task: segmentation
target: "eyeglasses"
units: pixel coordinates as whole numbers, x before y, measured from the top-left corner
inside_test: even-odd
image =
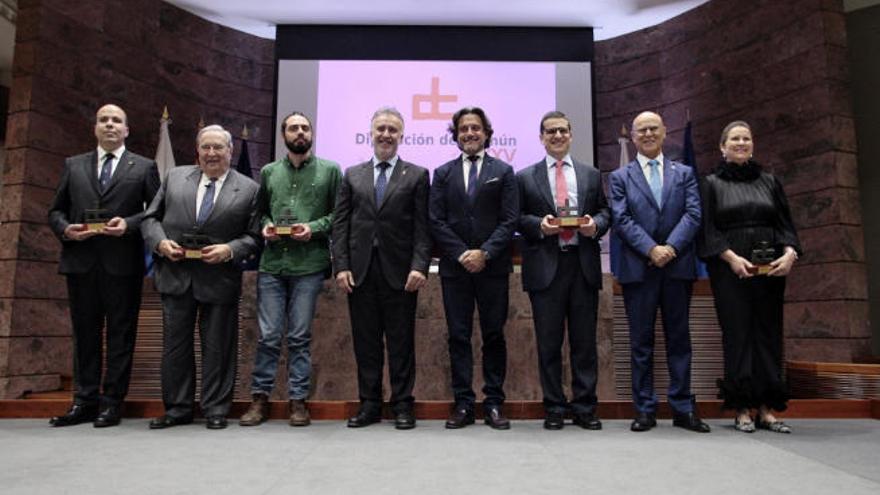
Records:
[[[563,127],[558,127],[554,128],[549,128],[551,129],[546,128],[542,129],[543,133],[550,136],[554,135],[559,134],[563,136],[566,136],[570,134],[570,129]]]

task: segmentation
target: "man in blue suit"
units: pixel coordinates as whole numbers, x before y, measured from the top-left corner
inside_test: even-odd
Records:
[[[631,431],[647,431],[656,426],[656,398],[653,381],[654,324],[657,307],[661,310],[670,378],[668,400],[673,412],[673,425],[705,434],[711,430],[696,414],[690,387],[691,349],[688,315],[693,281],[696,277],[695,237],[700,225],[700,202],[697,178],[692,168],[664,158],[662,148],[666,130],[661,117],[654,112],[643,112],[634,119],[631,132],[633,141],[638,151],[636,160],[611,173],[609,189],[615,231],[622,241],[617,277],[623,288],[624,302],[630,330],[632,378],[632,390],[636,416],[631,425]]]
[[[447,326],[455,409],[446,423],[446,428],[461,428],[474,422],[475,393],[472,389],[473,362],[471,338],[475,302],[479,313],[482,340],[484,411],[485,422],[494,429],[509,429],[510,424],[502,411],[507,354],[503,328],[507,318],[509,279],[512,263],[509,245],[518,220],[519,212],[516,178],[510,165],[489,155],[486,151],[493,133],[492,126],[483,110],[477,107],[466,107],[455,113],[449,130],[462,151],[461,155],[436,169],[430,191],[429,210],[431,233],[441,253],[439,268]]]

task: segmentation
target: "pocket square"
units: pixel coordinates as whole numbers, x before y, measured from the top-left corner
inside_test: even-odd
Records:
[[[501,179],[498,177],[493,177],[485,182],[485,184],[487,184],[498,181]]]

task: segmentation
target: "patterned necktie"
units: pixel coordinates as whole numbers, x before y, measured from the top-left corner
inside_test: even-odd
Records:
[[[479,155],[472,155],[467,157],[467,159],[471,164],[469,169],[468,178],[467,190],[466,192],[470,200],[474,200],[476,193],[477,179],[478,175],[477,170],[477,162],[479,159]]]
[[[106,188],[110,181],[112,174],[112,162],[115,157],[112,153],[108,153],[105,155],[105,159],[101,169],[99,180],[100,188],[101,192],[105,192]]]
[[[653,195],[658,206],[661,206],[662,191],[662,187],[659,169],[659,162],[653,159],[648,161],[650,171],[649,178],[650,176],[649,184]]]
[[[555,180],[556,189],[555,193],[557,206],[562,207],[566,207],[568,198],[568,188],[563,169],[564,165],[564,161],[558,160],[555,165],[556,169]],[[559,234],[560,239],[564,243],[572,239],[574,235],[574,231],[567,229],[563,229]]]
[[[381,162],[377,165],[379,169],[379,174],[375,184],[375,199],[377,208],[381,204],[387,184],[386,170],[390,167],[390,163],[386,162]]]
[[[210,215],[214,205],[214,201],[216,178],[210,178],[210,182],[205,186],[206,188],[197,219],[197,225],[202,226]]]

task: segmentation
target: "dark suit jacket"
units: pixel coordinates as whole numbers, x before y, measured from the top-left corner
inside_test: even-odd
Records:
[[[154,161],[125,150],[107,188],[103,193],[99,192],[97,150],[66,159],[59,185],[49,211],[49,224],[54,233],[62,242],[62,250],[59,272],[63,274],[87,274],[98,262],[111,275],[138,275],[144,273],[144,249],[140,228],[146,204],[150,203],[159,188],[160,182],[157,167]],[[64,240],[63,231],[71,224],[84,223],[86,209],[105,208],[111,218],[117,216],[124,218],[127,225],[127,232],[120,237],[97,235],[83,241]]]
[[[196,226],[196,200],[201,171],[196,165],[174,167],[169,171],[165,181],[147,211],[143,223],[144,236],[149,247],[155,252],[161,240],[170,239],[180,243],[184,233],[196,233],[207,236],[212,244],[228,244],[233,252],[233,261],[210,265],[199,260],[182,260],[175,263],[157,255],[155,263],[155,282],[157,290],[164,294],[182,295],[192,286],[194,296],[198,301],[213,304],[229,304],[237,301],[241,288],[241,263],[255,255],[260,237],[259,221],[256,217],[256,199],[259,187],[253,180],[231,169],[216,199],[211,214],[201,227]]]
[[[560,249],[558,236],[542,236],[540,225],[543,217],[549,214],[557,217],[556,203],[551,192],[546,161],[541,161],[523,170],[517,175],[521,209],[519,220],[519,230],[523,237],[522,248],[522,276],[523,286],[526,291],[546,289],[551,283],[556,273]],[[593,239],[578,234],[578,251],[582,273],[589,287],[601,289],[602,283],[599,239],[608,230],[610,223],[610,213],[601,181],[601,175],[597,168],[572,160],[577,181],[578,215],[590,214],[597,225],[597,232]]]
[[[667,244],[676,249],[677,257],[664,267],[666,274],[675,279],[691,280],[696,278],[696,258],[695,237],[700,227],[701,211],[698,183],[693,168],[664,158],[662,208],[657,205],[640,165],[636,160],[609,174],[609,191],[616,234],[622,240],[617,277],[621,284],[643,281],[648,265],[650,249],[659,244]]]
[[[428,232],[427,203],[429,183],[429,175],[426,169],[399,159],[388,181],[381,205],[376,205],[372,161],[366,162],[352,167],[347,170],[339,187],[336,204],[332,235],[333,274],[348,270],[352,271],[356,285],[362,284],[371,262],[374,238],[377,242],[380,266],[389,285],[396,290],[403,290],[410,271],[415,270],[427,275],[430,262],[431,239]]]
[[[468,275],[467,271],[457,260],[468,249],[481,249],[489,253],[489,260],[482,274],[493,275],[508,274],[512,269],[510,242],[516,227],[519,211],[518,194],[514,172],[509,164],[485,154],[478,179],[476,197],[470,202],[464,187],[463,162],[461,157],[446,163],[435,170],[430,196],[430,207],[431,233],[441,252],[439,272],[442,277]]]

